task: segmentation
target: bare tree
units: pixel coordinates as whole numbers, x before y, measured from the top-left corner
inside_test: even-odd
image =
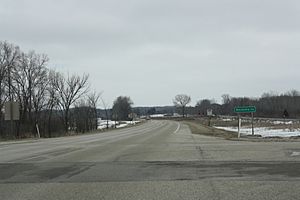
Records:
[[[102,97],[100,97],[103,107],[105,111],[106,121],[106,129],[110,128],[109,127],[109,124],[108,119],[109,121],[108,110],[108,105],[104,100]]]
[[[228,94],[223,94],[222,97],[223,104],[229,104],[231,99],[230,95]]]
[[[0,111],[3,109],[4,103],[4,102],[8,100],[12,101],[13,99],[11,72],[16,65],[18,65],[19,60],[20,56],[20,51],[19,47],[9,43],[5,41],[6,42],[0,42]],[[2,125],[2,121],[3,115],[2,117],[2,112],[0,112],[0,120],[1,120],[0,125],[0,130],[1,136],[3,130]],[[13,127],[12,120],[11,122],[11,127]],[[12,134],[11,137],[13,136]]]
[[[73,112],[72,113],[72,126],[76,132],[86,133],[85,132],[92,130],[94,117],[93,118],[94,110],[87,104],[89,104],[88,100],[82,99],[81,99],[76,102],[75,103],[75,107]]]
[[[97,129],[98,127],[98,120],[97,105],[99,100],[101,96],[101,93],[91,92],[93,93],[88,94],[87,98],[88,100],[88,104],[90,108],[91,108],[93,112],[91,118],[92,118],[94,122],[92,123],[93,129]]]
[[[223,105],[223,109],[222,113],[223,112],[222,114],[228,114],[230,113],[232,108],[230,107],[231,97],[229,94],[223,94],[222,97]]]
[[[47,93],[46,108],[45,108],[47,113],[46,118],[48,119],[45,119],[47,122],[48,137],[51,138],[52,136],[51,134],[52,130],[52,126],[51,122],[53,113],[53,111],[58,105],[58,94],[56,89],[55,88],[56,78],[58,78],[57,74],[54,70],[50,70],[48,74],[48,77],[49,83],[46,89]]]
[[[92,92],[87,95],[85,99],[81,99],[77,102],[75,102],[75,108],[73,113],[72,111],[72,117],[73,127],[75,128],[76,132],[81,132],[83,133],[88,131],[95,130],[98,128],[97,109],[97,104],[100,97],[100,93]]]
[[[47,61],[48,63],[48,58],[46,55],[42,55],[36,54],[35,59],[35,64],[33,80],[32,79],[33,85],[31,93],[33,110],[34,114],[33,119],[34,125],[38,125],[40,120],[41,111],[45,109],[47,105],[47,97],[46,99],[47,93],[47,89],[50,82],[51,81],[47,78],[49,77],[48,75],[49,71],[46,67]]]
[[[113,103],[113,108],[112,108],[115,120],[127,120],[130,118],[128,117],[132,110],[132,107],[133,103],[129,96],[120,96],[116,98],[116,99]]]
[[[68,75],[66,79],[62,74],[58,73],[56,73],[56,77],[54,81],[54,85],[53,85],[58,94],[58,104],[62,112],[62,116],[64,121],[65,131],[67,132],[69,128],[70,111],[70,107],[80,98],[85,94],[87,93],[89,88],[88,83],[88,75],[83,75],[82,77],[75,75],[70,76]]]
[[[185,117],[185,109],[188,103],[189,104],[191,101],[191,97],[185,94],[180,94],[176,95],[174,100],[173,101],[173,102],[176,107],[180,107],[182,111],[182,116]]]
[[[199,100],[196,104],[196,108],[198,109],[198,113],[200,113],[205,115],[207,110],[207,109],[211,109],[212,100],[206,99],[202,99],[204,100]]]
[[[292,90],[291,90],[285,93],[286,97],[287,96],[295,97],[300,96],[300,92],[294,89]]]
[[[48,69],[46,69],[49,58],[45,55],[36,54],[34,51],[31,51],[27,54],[22,52],[20,59],[20,63],[15,69],[13,73],[14,87],[14,91],[18,99],[21,104],[21,123],[26,124],[28,119],[29,127],[34,131],[35,129],[35,125],[39,122],[40,112],[45,106],[45,102],[46,90],[48,83]]]
[[[47,56],[42,54],[38,54],[33,51],[26,53],[22,52],[19,47],[4,41],[0,41],[0,137],[13,137],[28,136],[36,131],[35,126],[38,122],[41,126],[41,133],[45,133],[48,129],[50,138],[52,130],[59,134],[63,130],[68,131],[70,120],[70,110],[75,104],[79,100],[84,96],[88,90],[88,75],[78,76],[74,75],[70,76],[63,76],[62,74],[49,70],[47,66],[49,60]],[[93,129],[97,128],[97,112],[96,108],[101,94],[92,93],[85,97],[85,104],[81,110],[87,114],[88,123],[88,129]],[[6,123],[2,112],[4,104],[7,100],[14,101],[18,101],[20,105],[20,120]],[[9,125],[11,125],[11,134],[7,136]],[[56,126],[52,126],[55,121]]]

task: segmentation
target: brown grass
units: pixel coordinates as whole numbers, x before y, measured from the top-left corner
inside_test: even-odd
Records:
[[[237,133],[223,130],[221,130],[201,124],[198,120],[194,120],[196,121],[184,121],[184,124],[188,125],[190,128],[192,133],[195,134],[199,134],[209,136],[217,137],[221,137],[226,139],[235,138],[237,137]]]

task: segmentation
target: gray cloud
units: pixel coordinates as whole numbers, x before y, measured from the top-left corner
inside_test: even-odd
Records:
[[[228,93],[234,96],[258,96],[266,91],[273,90],[281,92],[291,89],[298,89],[299,82],[296,75],[300,72],[299,48],[300,44],[300,2],[295,0],[284,1],[280,0],[208,0],[204,1],[194,0],[185,1],[173,0],[160,1],[156,0],[132,0],[124,1],[118,0],[102,1],[92,0],[84,1],[64,0],[60,1],[48,0],[41,1],[35,0],[0,0],[0,38],[19,45],[26,50],[33,49],[38,52],[48,54],[51,60],[50,65],[58,70],[78,73],[89,72],[93,87],[100,91],[104,91],[104,96],[110,103],[117,95],[130,95],[137,105],[158,105],[171,104],[174,96],[178,93],[186,93],[191,95],[194,101],[204,98],[214,98],[219,99],[223,93]]]

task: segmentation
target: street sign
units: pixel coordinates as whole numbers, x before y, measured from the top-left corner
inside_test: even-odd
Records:
[[[256,107],[254,106],[243,106],[239,107],[235,107],[234,110],[235,113],[252,113],[256,112]]]
[[[207,116],[213,116],[213,110],[211,109],[207,109]]]
[[[19,107],[19,103],[17,102],[7,102],[4,104],[5,112],[5,120],[19,120],[20,116]]]
[[[234,110],[235,113],[251,113],[252,121],[252,135],[254,135],[254,114],[256,111],[256,107],[254,106],[238,106],[240,107],[235,107]],[[240,137],[241,120],[240,115],[239,114],[238,132],[238,137]]]

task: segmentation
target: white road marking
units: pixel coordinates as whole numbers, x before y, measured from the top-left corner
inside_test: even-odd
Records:
[[[179,130],[181,126],[179,122],[178,125],[177,129],[173,132],[176,133],[179,131]]]

